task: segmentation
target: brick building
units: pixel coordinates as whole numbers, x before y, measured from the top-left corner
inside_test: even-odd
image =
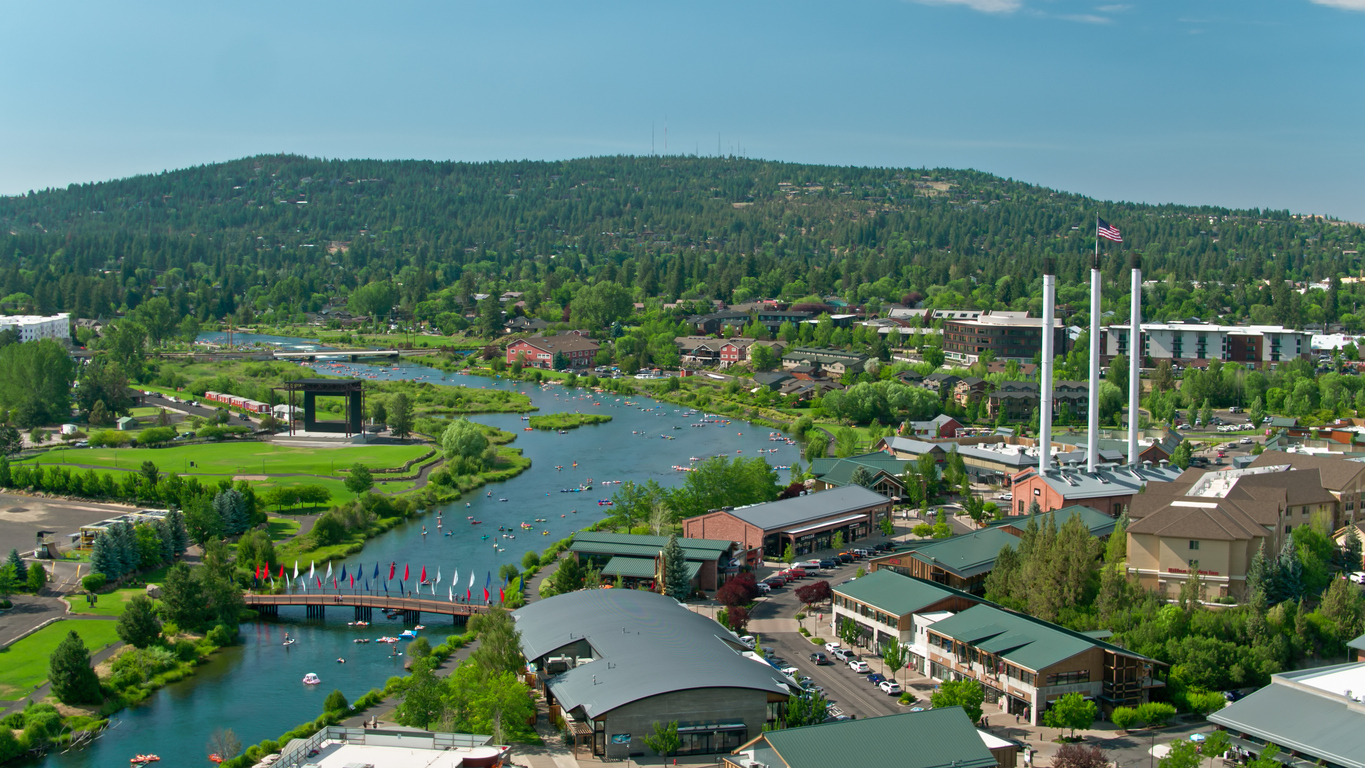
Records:
[[[988,351],[996,360],[1007,361],[1032,362],[1035,356],[1041,352],[1042,332],[1042,319],[1028,317],[1027,312],[987,312],[974,319],[948,320],[944,323],[943,348],[946,358],[951,361],[971,365]],[[1059,356],[1066,354],[1069,339],[1061,320],[1056,318],[1053,330],[1055,354]]]
[[[518,340],[507,347],[506,354],[506,362],[511,366],[520,356],[524,366],[546,369],[554,369],[554,358],[557,353],[563,353],[570,368],[583,368],[592,366],[595,355],[599,348],[599,344],[591,339],[573,332],[568,332],[550,336],[533,336]]]
[[[858,485],[850,485],[792,498],[742,507],[717,510],[683,520],[683,534],[687,538],[737,541],[747,553],[750,563],[762,558],[773,559],[780,558],[789,544],[797,556],[829,548],[835,532],[842,532],[844,541],[850,543],[871,535],[880,521],[889,518],[892,502],[887,497]]]

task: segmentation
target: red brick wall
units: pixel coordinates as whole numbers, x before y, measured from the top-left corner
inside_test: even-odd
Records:
[[[682,522],[684,538],[727,540],[741,542],[744,549],[761,549],[763,542],[763,531],[725,512],[715,512],[686,519]]]

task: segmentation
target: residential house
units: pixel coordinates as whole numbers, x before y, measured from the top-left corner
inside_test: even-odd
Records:
[[[805,347],[793,347],[785,352],[781,357],[783,367],[789,369],[801,366],[810,366],[826,372],[833,377],[841,377],[846,373],[861,373],[869,359],[867,355],[861,353],[842,350]]]
[[[981,401],[986,395],[990,387],[988,382],[978,377],[968,376],[958,381],[953,385],[952,392],[954,401],[964,407],[972,403]]]
[[[908,421],[902,424],[900,432],[907,436],[922,439],[943,439],[956,437],[958,430],[964,426],[954,418],[945,414],[941,414],[933,419],[925,421]]]

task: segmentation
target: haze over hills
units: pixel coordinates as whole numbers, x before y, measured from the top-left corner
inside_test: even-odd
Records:
[[[395,279],[400,303],[412,311],[442,291],[541,286],[547,297],[563,286],[613,279],[634,289],[636,297],[736,299],[839,294],[854,301],[949,294],[948,300],[985,307],[1030,305],[1044,261],[1053,259],[1062,284],[1078,290],[1093,251],[1095,213],[1123,229],[1125,244],[1105,244],[1105,276],[1120,307],[1128,251],[1141,252],[1148,275],[1183,281],[1221,280],[1228,288],[1212,304],[1248,307],[1245,287],[1262,280],[1318,280],[1358,271],[1359,226],[1271,211],[1104,202],[973,171],[818,166],[734,158],[604,156],[559,162],[442,163],[421,161],[324,160],[284,155],[259,157],[1,199],[0,295],[27,294],[34,310],[108,316],[163,292],[179,312],[208,320],[233,314],[246,297],[254,312],[315,310],[327,298],[371,282]]]

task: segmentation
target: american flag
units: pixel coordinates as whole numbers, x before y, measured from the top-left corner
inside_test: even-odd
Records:
[[[1097,219],[1097,235],[1112,241],[1119,242],[1123,242],[1120,232],[1118,228],[1109,224],[1102,219]]]

